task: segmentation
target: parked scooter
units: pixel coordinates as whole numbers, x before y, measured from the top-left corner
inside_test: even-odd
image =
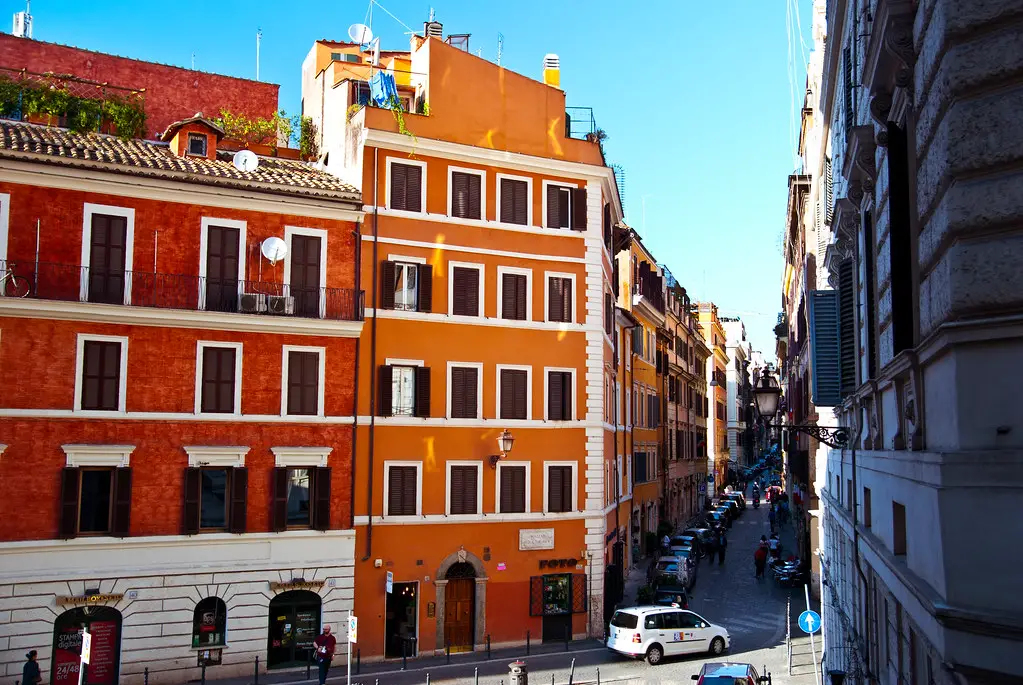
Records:
[[[759,494],[754,494],[753,499],[753,505],[754,509],[759,509],[760,503],[760,501]]]

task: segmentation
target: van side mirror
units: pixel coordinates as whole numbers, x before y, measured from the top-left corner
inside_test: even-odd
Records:
[[[699,675],[692,675],[691,678],[693,680],[699,680]]]

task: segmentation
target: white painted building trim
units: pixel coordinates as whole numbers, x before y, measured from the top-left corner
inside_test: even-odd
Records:
[[[326,288],[328,265],[327,261],[328,249],[327,243],[328,239],[328,233],[326,229],[310,228],[286,225],[284,229],[284,240],[286,245],[287,253],[284,259],[283,276],[283,282],[290,290],[291,282],[291,261],[293,236],[300,236],[315,237],[320,239],[320,263],[318,284],[319,290],[319,316],[324,317],[326,310]]]
[[[229,468],[244,467],[245,463],[245,457],[250,450],[249,446],[184,446],[183,448],[187,454],[189,467],[198,467],[209,466]]]
[[[465,318],[486,318],[485,282],[486,274],[485,264],[481,263],[468,262],[448,261],[448,316],[455,316],[453,309],[453,274],[456,267],[461,268],[474,269],[478,270],[478,315],[474,317],[470,315]]]
[[[495,220],[479,220],[458,218],[436,213],[418,213],[365,204],[362,209],[368,214],[377,213],[381,216],[410,219],[421,222],[425,221],[446,224],[474,227],[536,235],[550,236],[559,238],[580,240],[585,237],[585,232],[566,229],[549,229],[536,226],[508,223]],[[532,206],[529,211],[532,218]]]
[[[477,370],[476,419],[483,419],[483,403],[484,399],[483,388],[483,383],[484,365],[480,362],[463,362],[447,361],[446,388],[446,411],[445,415],[448,419],[452,419],[452,370],[457,367],[462,368],[474,368]]]
[[[590,332],[594,327],[586,324],[522,320],[514,320],[491,317],[486,319],[464,316],[452,316],[445,313],[424,313],[382,309],[374,310],[370,308],[365,311],[366,318],[377,316],[382,319],[399,319],[423,322],[482,326],[575,333]],[[532,313],[531,308],[527,307],[527,313]]]
[[[380,244],[389,244],[433,250],[445,251],[462,252],[478,255],[488,255],[527,260],[579,264],[586,263],[584,257],[577,257],[497,250],[470,246],[465,246],[436,242],[419,241],[386,237],[380,237],[376,239]],[[363,233],[361,239],[367,241],[375,241],[374,236]],[[463,223],[464,219],[458,222]]]
[[[423,500],[422,496],[423,480],[423,465],[422,461],[399,460],[385,460],[383,465],[384,469],[383,488],[383,496],[382,507],[384,514],[384,519],[392,520],[400,523],[409,521],[412,517],[408,516],[393,516],[388,512],[389,502],[389,469],[393,466],[411,466],[416,468],[417,472],[416,502],[415,513],[416,517],[422,516],[422,510]]]
[[[209,230],[210,226],[214,226],[239,229],[238,270],[237,277],[239,281],[238,288],[239,296],[243,291],[245,284],[241,282],[248,280],[246,276],[247,238],[247,221],[204,216],[201,219],[200,246],[200,258],[198,276],[202,279],[199,283],[205,283],[207,272],[208,262]],[[206,306],[205,297],[206,288],[201,286],[199,292],[199,308],[204,310]]]
[[[6,261],[8,254],[9,226],[10,200],[10,194],[6,193],[0,193],[0,261]],[[0,289],[0,296],[3,295],[2,289]]]
[[[315,416],[323,418],[325,409],[325,347],[285,345],[282,348],[281,395],[281,416],[290,416],[287,412],[289,375],[290,370],[288,360],[289,352],[310,352],[318,355],[318,369],[317,410]]]
[[[425,360],[419,360],[396,358],[385,358],[385,364],[389,366],[408,366],[421,367],[425,366]],[[378,417],[378,419],[384,417]]]
[[[422,169],[421,176],[421,212],[405,212],[410,215],[415,216],[427,213],[427,164],[425,161],[389,156],[386,159],[385,186],[385,205],[389,210],[391,207],[391,189],[392,167],[395,164],[401,164],[409,166],[417,166]]]
[[[531,421],[533,416],[533,401],[532,403],[533,390],[532,365],[525,365],[497,364],[495,378],[495,414],[496,420],[503,421],[513,421],[517,422],[524,421]],[[526,392],[526,413],[527,419],[523,420],[519,419],[507,419],[501,418],[501,374],[502,370],[522,370],[526,372],[527,383]]]
[[[579,485],[578,470],[578,463],[574,461],[543,461],[543,504],[542,511],[546,514],[554,514],[562,512],[549,512],[549,484],[550,476],[549,467],[556,466],[570,466],[572,469],[572,503],[570,508],[570,512],[579,512],[578,499],[578,489]]]
[[[69,444],[61,445],[66,457],[66,467],[130,467],[130,455],[137,446],[133,445]]]
[[[571,374],[571,391],[572,415],[569,421],[575,421],[578,414],[577,391],[577,370],[574,368],[562,367],[544,367],[543,374],[544,420],[550,421],[549,406],[549,372],[565,372]]]
[[[85,302],[88,298],[89,279],[87,275],[91,264],[91,248],[92,216],[97,214],[124,217],[126,221],[125,260],[124,268],[126,272],[124,282],[124,305],[130,304],[132,285],[133,258],[135,219],[135,208],[89,203],[83,203],[83,220],[81,254],[81,265],[84,271],[80,286],[80,299]]]
[[[494,509],[497,514],[506,513],[500,511],[501,503],[501,471],[503,467],[525,467],[525,513],[532,513],[531,498],[531,486],[532,482],[531,469],[532,462],[527,460],[521,461],[514,461],[502,460],[497,463],[495,474],[495,504]]]
[[[533,304],[533,269],[525,268],[497,265],[497,311],[499,319],[507,321],[520,321],[524,324],[532,322]],[[506,274],[523,275],[526,279],[526,316],[525,320],[509,319],[504,316],[503,307],[503,276]]]
[[[390,253],[387,257],[388,261],[421,264],[427,264],[427,259],[423,257],[417,257]]]
[[[78,413],[85,411],[105,416],[125,414],[126,407],[128,337],[90,334],[78,334],[77,341],[73,412]],[[116,342],[120,344],[118,403],[118,410],[112,411],[81,410],[83,386],[84,360],[84,349],[86,341]]]
[[[536,524],[558,520],[578,520],[586,518],[589,514],[582,511],[570,512],[533,512],[522,514],[510,514],[484,513],[476,515],[459,515],[429,514],[425,515],[393,517],[373,517],[373,525],[428,525],[466,523],[501,523],[516,522]],[[368,522],[368,517],[363,515],[354,517],[354,525],[359,526],[365,526]]]
[[[286,467],[326,467],[328,463],[328,457],[334,448],[328,447],[286,446],[270,447],[275,457],[275,467],[281,468]]]
[[[576,277],[575,273],[544,271],[544,321],[548,323],[576,323],[576,307],[578,294],[577,289]],[[550,278],[560,278],[569,279],[571,283],[572,294],[570,308],[571,321],[567,322],[552,322],[550,319]]]
[[[477,511],[472,514],[460,514],[455,516],[474,516],[482,514],[483,504],[483,461],[459,460],[446,461],[445,468],[446,473],[445,488],[445,516],[453,516],[451,509],[451,481],[452,467],[457,466],[471,466],[477,468],[477,486],[476,491],[477,507]]]
[[[522,176],[503,173],[495,173],[495,221],[500,227],[517,226],[521,228],[534,227],[533,206],[533,177],[529,176]],[[508,224],[501,221],[500,210],[501,212],[501,183],[503,179],[526,182],[527,186],[527,221],[525,225],[513,224]]]
[[[478,169],[449,165],[447,167],[447,216],[456,219],[462,220],[462,218],[453,216],[453,173],[457,172],[479,176],[480,178],[480,204],[481,208],[480,221],[486,221],[487,217],[486,190],[486,171],[482,169]]]
[[[233,402],[234,412],[215,412],[224,416],[237,416],[241,414],[242,387],[243,377],[242,373],[243,365],[243,343],[216,341],[209,341],[199,340],[197,344],[195,375],[195,393],[194,412],[198,415],[207,415],[208,413],[202,412],[203,358],[205,348],[229,348],[235,350],[235,378]]]

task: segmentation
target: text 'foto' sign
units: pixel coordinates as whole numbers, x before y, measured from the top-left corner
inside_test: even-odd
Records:
[[[821,626],[821,617],[817,612],[809,610],[801,613],[798,619],[799,626],[806,634],[814,634],[820,630]]]

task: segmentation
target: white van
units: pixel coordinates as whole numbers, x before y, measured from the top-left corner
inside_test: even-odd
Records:
[[[730,645],[730,638],[726,629],[711,623],[694,612],[670,607],[645,606],[617,610],[610,623],[608,640],[606,645],[610,650],[629,656],[644,658],[652,665],[660,663],[665,656],[670,656],[702,652],[708,652],[713,655],[721,655]]]

